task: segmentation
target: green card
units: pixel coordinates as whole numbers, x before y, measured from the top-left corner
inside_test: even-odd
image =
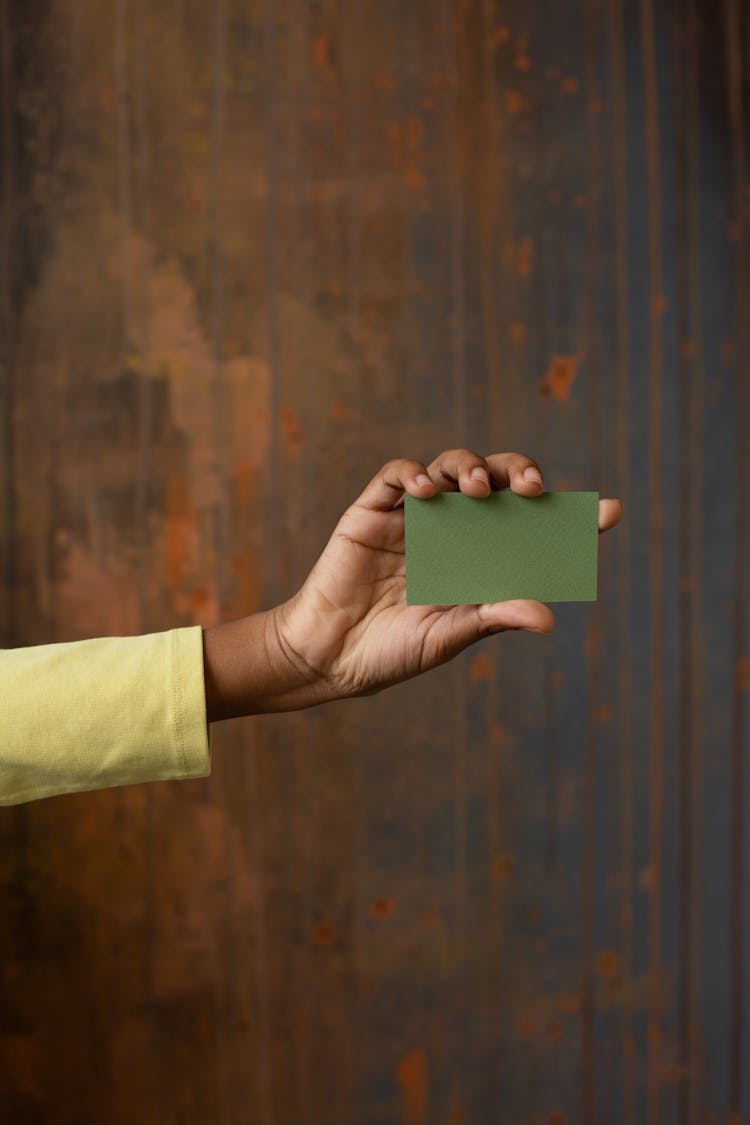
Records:
[[[521,497],[510,491],[501,491],[479,500],[458,492],[439,493],[425,501],[404,495],[406,555],[407,599],[408,605],[443,605],[488,603],[522,598],[543,601],[595,601],[597,596],[598,534],[598,492],[545,492],[534,498]]]

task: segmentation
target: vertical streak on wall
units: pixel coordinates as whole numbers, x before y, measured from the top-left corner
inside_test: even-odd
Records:
[[[225,301],[223,271],[221,212],[221,169],[225,106],[226,28],[226,0],[217,0],[214,12],[214,26],[210,156],[210,224],[209,249],[211,337],[213,354],[211,395],[214,450],[213,455],[214,470],[218,479],[220,499],[214,527],[215,541],[215,568],[219,614],[223,618],[227,609],[227,553],[230,545],[226,503],[228,475],[226,461],[228,444],[226,430],[226,405],[224,387],[224,362]]]
[[[266,509],[267,537],[265,591],[272,605],[278,604],[279,596],[280,524],[273,490],[279,484],[281,468],[279,446],[280,386],[281,376],[278,296],[279,276],[278,245],[278,135],[275,74],[277,65],[276,18],[274,0],[264,0],[263,8],[265,132],[267,167],[267,215],[266,264],[268,307],[268,356],[270,372],[270,428],[268,478],[270,484]],[[270,999],[264,895],[262,890],[258,903],[258,928],[255,966],[260,1034],[260,1096],[259,1119],[262,1125],[271,1125],[274,1119],[271,1077]],[[249,812],[253,822],[253,850],[262,887],[262,839],[260,827],[261,807],[256,754],[249,755],[248,782],[251,788],[252,806]]]
[[[366,406],[360,342],[361,338],[362,281],[361,194],[364,178],[361,167],[362,137],[362,115],[361,94],[356,81],[356,61],[361,55],[355,31],[360,25],[357,8],[347,4],[342,7],[342,37],[346,36],[341,54],[346,131],[346,215],[345,238],[347,297],[345,319],[349,362],[354,365],[352,402],[354,406],[356,438],[351,467],[355,479],[365,483],[369,453],[364,423]],[[357,981],[368,971],[363,953],[366,947],[366,925],[363,899],[366,880],[364,863],[367,811],[364,753],[368,733],[364,723],[357,723],[354,734],[357,750],[353,757],[354,792],[357,805],[356,830],[356,850],[352,861],[355,868],[355,887],[352,910],[353,965]],[[355,1025],[351,1030],[357,1071],[353,1083],[355,1104],[361,1107],[365,1073],[370,1053],[366,1008],[361,987],[356,987],[353,1002]]]
[[[12,288],[13,284],[15,205],[15,143],[13,121],[13,60],[8,0],[0,0],[0,94],[2,101],[2,196],[0,204],[0,425],[3,438],[0,492],[0,580],[2,584],[0,595],[0,646],[8,647],[17,642],[17,624],[15,619],[16,587],[15,566],[16,510],[14,478],[14,337]]]
[[[288,232],[290,243],[295,249],[290,268],[294,270],[291,285],[304,308],[313,307],[313,290],[310,266],[310,237],[307,227],[312,170],[309,155],[308,109],[311,96],[309,64],[310,14],[307,0],[290,0],[286,8],[289,33],[288,52],[294,68],[292,122],[289,147],[291,171],[295,185],[294,202]],[[308,941],[300,940],[299,945],[299,973],[292,976],[289,983],[294,1010],[301,1012],[301,1032],[294,1037],[293,1073],[295,1090],[294,1111],[297,1120],[313,1123],[313,1067],[311,1063],[311,1029],[315,1014],[315,966]],[[292,799],[298,794],[313,794],[317,780],[317,727],[309,722],[309,712],[302,711],[287,717],[292,724],[290,732],[296,743],[291,758],[296,784]],[[301,844],[305,852],[305,861],[297,875],[300,898],[310,904],[314,899],[315,877],[320,865],[314,803],[307,800],[296,814],[304,822]],[[319,492],[319,469],[316,457],[312,457],[304,472],[311,497]],[[309,434],[313,424],[312,411],[302,418],[303,429]]]
[[[690,335],[691,317],[687,256],[689,251],[688,206],[686,196],[688,188],[688,155],[686,59],[690,29],[677,24],[674,28],[676,175],[675,185],[677,334],[678,338],[678,376],[680,515],[679,519],[680,613],[679,704],[679,926],[677,980],[677,1016],[680,1066],[685,1069],[678,1093],[678,1112],[681,1125],[688,1125],[690,1109],[692,1047],[689,1031],[689,1023],[693,1000],[691,992],[692,921],[690,905],[693,877],[690,831],[693,802],[693,741],[690,688],[690,645],[692,638],[691,557],[692,450],[688,447],[692,354],[686,343]]]
[[[115,0],[115,27],[114,60],[117,112],[118,143],[117,147],[119,206],[122,244],[121,335],[121,358],[128,354],[131,344],[132,316],[132,284],[130,258],[130,234],[132,222],[130,180],[131,174],[130,123],[128,104],[129,91],[127,50],[128,40],[128,0]]]
[[[208,251],[211,357],[211,416],[212,465],[218,487],[213,529],[214,571],[220,620],[225,617],[229,600],[227,577],[227,559],[230,546],[228,502],[229,491],[227,457],[227,410],[225,384],[225,291],[222,243],[222,164],[225,109],[226,57],[226,0],[216,0],[214,11],[209,159],[209,218]],[[227,1025],[233,1006],[229,994],[232,987],[219,961],[213,966],[212,981],[217,1014],[217,1041],[215,1051],[215,1066],[218,1091],[218,1111],[223,1118],[230,1117],[233,1091],[228,1073]],[[238,963],[234,939],[236,931],[231,907],[236,898],[237,885],[235,852],[230,843],[225,811],[222,826],[224,864],[226,875],[223,906],[225,923],[222,936],[228,945],[226,964],[231,965]]]
[[[122,203],[124,270],[123,299],[126,305],[128,331],[125,342],[128,354],[135,344],[129,333],[140,342],[140,353],[137,357],[137,425],[138,447],[137,475],[134,484],[134,537],[139,547],[135,570],[137,588],[139,629],[145,632],[149,627],[150,538],[147,517],[151,464],[152,392],[150,372],[150,305],[148,287],[147,153],[145,93],[146,74],[144,0],[133,0],[132,9],[123,11],[118,33],[119,58],[126,71],[121,89],[123,120],[121,124],[121,140],[125,140],[122,163],[124,197]],[[154,1014],[149,1022],[150,1072],[153,1083],[153,1099],[160,1117],[167,1113],[163,1076],[165,1071],[163,1045],[159,1022],[158,989],[154,961],[158,946],[155,829],[155,794],[149,786],[145,794],[144,867],[144,910],[146,935],[143,948],[145,989],[148,1004]],[[132,84],[127,79],[131,28],[134,32],[135,62]],[[132,92],[132,119],[130,111],[128,90]],[[119,357],[129,364],[129,357]]]
[[[677,83],[675,133],[678,139],[676,188],[677,242],[677,325],[679,349],[680,483],[680,607],[681,625],[679,725],[680,769],[679,911],[678,1026],[682,1079],[679,1092],[678,1109],[680,1125],[690,1125],[697,1120],[700,1103],[699,1090],[700,1060],[696,1050],[699,998],[700,878],[697,870],[700,854],[700,789],[701,699],[696,672],[701,653],[698,634],[700,585],[700,521],[702,462],[702,330],[700,310],[699,224],[696,200],[699,172],[700,120],[697,58],[697,23],[696,0],[687,0],[685,22],[677,21],[674,27]]]
[[[651,607],[650,622],[649,817],[650,874],[649,887],[649,991],[647,1102],[648,1125],[659,1125],[661,1111],[662,1015],[662,913],[663,827],[663,647],[662,632],[663,610],[663,543],[662,419],[663,350],[662,333],[663,297],[662,287],[661,200],[657,75],[653,0],[642,0],[641,6],[646,155],[648,202],[648,229],[650,313],[649,371],[650,383],[649,412],[649,481],[651,492],[650,525],[651,542],[650,571]]]
[[[599,693],[599,672],[601,619],[599,604],[592,606],[586,641],[586,676],[587,684],[586,739],[583,782],[584,814],[582,913],[581,1052],[582,1082],[582,1119],[585,1125],[593,1125],[596,1118],[596,1050],[594,1030],[595,1010],[595,936],[597,731],[596,710]],[[584,359],[587,375],[587,411],[590,472],[598,488],[601,480],[601,443],[600,358],[598,282],[599,278],[601,185],[599,82],[596,63],[602,46],[599,41],[599,5],[597,0],[587,0],[585,7],[586,34],[585,53],[587,112],[587,191],[586,258],[584,304]]]
[[[498,173],[498,151],[501,147],[499,134],[500,124],[493,78],[493,29],[491,16],[493,11],[491,0],[482,0],[482,45],[483,85],[485,104],[483,115],[486,122],[486,154],[483,165],[484,173],[477,188],[479,205],[478,222],[482,243],[479,247],[481,313],[484,332],[485,368],[488,385],[488,398],[491,433],[495,437],[494,423],[501,415],[501,349],[498,338],[498,327],[501,322],[497,281],[497,210],[503,211],[504,195],[499,200],[500,188]]]
[[[703,429],[704,385],[703,355],[704,341],[701,282],[700,221],[700,126],[701,122],[698,53],[699,22],[697,0],[687,0],[686,100],[688,223],[688,259],[691,336],[694,347],[690,400],[689,437],[688,443],[693,469],[690,503],[690,588],[692,609],[690,647],[690,682],[686,687],[691,703],[690,725],[692,730],[692,808],[691,813],[692,885],[689,889],[691,909],[691,1009],[687,1010],[689,1036],[692,1050],[688,1103],[689,1125],[697,1125],[701,1109],[701,1060],[696,1051],[700,1021],[703,912],[703,880],[700,865],[703,849],[703,817],[702,788],[705,715],[704,663],[702,586],[704,439]]]
[[[135,219],[139,237],[136,243],[133,275],[133,301],[138,303],[134,311],[140,326],[139,337],[142,342],[142,352],[139,357],[138,404],[138,473],[135,491],[135,530],[139,545],[138,570],[138,594],[142,629],[148,627],[146,619],[150,570],[148,555],[151,538],[147,522],[147,513],[151,467],[153,416],[153,401],[150,353],[150,299],[148,279],[149,253],[151,248],[147,198],[148,186],[148,156],[146,90],[146,54],[147,34],[144,8],[147,0],[134,0],[135,34],[135,65],[133,86],[135,170]]]
[[[461,0],[443,0],[441,11],[446,73],[449,77],[448,143],[451,163],[449,172],[450,228],[451,338],[451,361],[452,383],[451,417],[457,437],[456,445],[463,447],[467,444],[466,379],[464,352],[465,342],[464,241],[464,219],[460,163],[461,142],[458,112],[460,69],[456,55],[460,48],[463,26],[454,5],[460,5]],[[454,779],[455,903],[454,982],[453,1002],[456,1007],[457,1024],[461,1026],[464,1009],[461,999],[465,991],[466,958],[465,954],[467,839],[467,781],[466,777],[467,733],[467,694],[464,661],[456,660],[452,667],[455,715],[454,732]],[[467,1094],[460,1088],[460,1075],[454,1071],[456,1085],[452,1092],[455,1104],[463,1103]]]
[[[620,665],[618,691],[619,700],[620,762],[621,943],[622,972],[626,990],[632,991],[633,963],[633,759],[632,710],[633,694],[631,668],[632,654],[629,502],[630,498],[630,322],[628,240],[628,196],[627,177],[628,155],[627,102],[623,0],[612,0],[610,33],[613,113],[612,172],[614,211],[613,219],[616,302],[614,347],[616,370],[617,444],[616,453],[618,490],[626,516],[619,528],[619,601]],[[627,1001],[621,1009],[621,1043],[623,1107],[623,1125],[635,1125],[635,1079],[633,1027],[630,1005]]]
[[[727,0],[726,31],[727,92],[731,139],[731,218],[730,237],[733,243],[734,301],[734,362],[736,438],[735,531],[733,607],[733,678],[731,732],[731,805],[730,844],[731,886],[729,947],[731,1008],[730,1025],[730,1119],[734,1125],[742,1120],[743,1051],[744,957],[743,893],[745,869],[743,851],[745,698],[744,670],[746,657],[747,557],[748,454],[750,395],[750,336],[747,319],[750,306],[745,217],[745,184],[742,37],[739,0]]]
[[[131,177],[132,169],[130,98],[131,89],[128,60],[130,13],[129,0],[114,0],[114,40],[113,44],[117,121],[117,176],[121,247],[120,330],[118,365],[122,366],[128,360],[133,344],[133,328],[132,211]],[[156,939],[154,920],[153,875],[153,798],[150,792],[146,794],[143,830],[144,898],[143,990],[148,1004],[153,1002],[154,981],[152,955]],[[153,1020],[148,1022],[148,1038],[151,1058],[157,1060],[159,1044]],[[122,824],[125,796],[117,793],[117,820]],[[158,1098],[158,1063],[151,1065],[149,1078],[156,1082],[154,1096]],[[143,610],[143,595],[139,584],[141,622]],[[136,534],[140,534],[140,525],[136,525]],[[136,490],[140,489],[140,479],[136,484]]]
[[[485,345],[485,371],[488,382],[487,403],[488,453],[503,446],[504,420],[502,346],[498,336],[504,319],[499,272],[499,226],[508,222],[508,197],[502,129],[503,125],[498,105],[498,90],[494,72],[495,0],[484,0],[482,7],[482,55],[486,112],[486,179],[480,190],[479,230],[484,243],[478,248],[481,256],[481,312]],[[503,681],[502,645],[496,645],[494,652],[495,672],[488,684],[486,714],[489,762],[486,825],[489,856],[492,873],[488,921],[490,940],[494,955],[490,960],[491,970],[487,982],[488,994],[496,1004],[500,1005],[503,965],[502,926],[502,904],[505,891],[504,881],[493,873],[503,850],[503,832],[499,813],[503,781],[502,768],[503,750],[499,736],[498,706],[499,686]],[[499,1072],[503,1046],[497,1035],[495,1041],[488,1044],[488,1075],[485,1087],[488,1112],[494,1114],[501,1100]]]

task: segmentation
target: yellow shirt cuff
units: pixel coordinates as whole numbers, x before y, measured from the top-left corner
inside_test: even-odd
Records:
[[[206,717],[202,626],[192,626],[132,637],[108,637],[0,651],[0,805],[10,805],[66,793],[149,781],[203,777],[211,773],[211,739]]]

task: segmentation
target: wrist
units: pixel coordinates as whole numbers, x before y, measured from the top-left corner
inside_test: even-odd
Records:
[[[317,675],[291,652],[284,638],[284,623],[288,608],[284,605],[269,610],[203,629],[204,670],[207,722],[214,722],[236,717],[299,709],[315,705],[323,699]]]

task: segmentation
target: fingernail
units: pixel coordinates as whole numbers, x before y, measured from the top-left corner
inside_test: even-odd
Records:
[[[536,483],[542,486],[543,482],[541,474],[537,468],[532,466],[527,468],[524,472],[523,477],[524,481],[528,483]]]
[[[488,479],[486,470],[478,466],[471,471],[471,479],[479,481],[486,484],[488,483]]]
[[[431,485],[432,483],[430,477],[425,474],[419,474],[415,479],[415,483],[421,486],[426,484]]]

